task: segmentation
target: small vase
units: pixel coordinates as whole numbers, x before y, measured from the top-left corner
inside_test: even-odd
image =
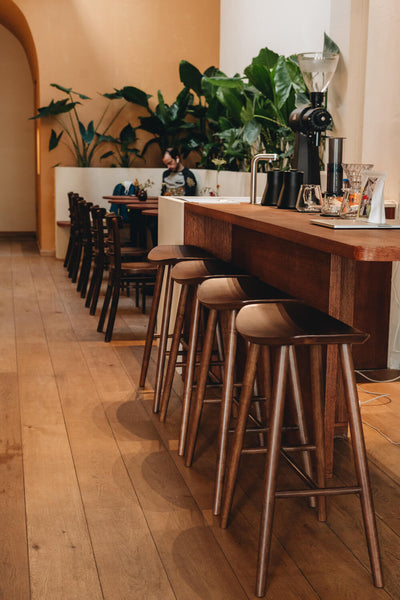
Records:
[[[139,190],[137,194],[138,199],[141,201],[146,201],[147,199],[147,192],[144,190]]]

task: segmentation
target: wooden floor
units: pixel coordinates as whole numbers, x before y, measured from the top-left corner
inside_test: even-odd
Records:
[[[33,240],[0,239],[0,380],[0,504],[1,526],[0,561],[0,598],[6,600],[98,600],[173,600],[234,600],[253,598],[255,575],[263,457],[244,457],[230,527],[223,531],[211,513],[213,486],[216,409],[208,409],[193,469],[185,468],[176,453],[180,406],[175,394],[165,426],[152,413],[152,384],[139,392],[137,385],[147,317],[134,308],[131,300],[124,297],[116,324],[115,341],[107,345],[96,331],[97,319],[89,315],[59,261],[38,256]],[[357,498],[349,495],[330,500],[328,522],[322,525],[303,500],[278,500],[267,599],[272,600],[400,599],[400,451],[371,428],[366,433],[371,459],[371,469],[385,580],[384,591],[373,588]],[[336,441],[335,481],[349,482],[353,474],[347,441]]]

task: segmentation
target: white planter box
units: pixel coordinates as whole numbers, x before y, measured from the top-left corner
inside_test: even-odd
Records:
[[[56,257],[60,259],[64,258],[68,241],[69,232],[67,228],[57,227],[57,221],[69,221],[68,202],[68,192],[72,191],[77,193],[89,202],[100,206],[109,207],[109,202],[102,197],[106,195],[111,195],[115,186],[122,181],[133,181],[137,178],[141,183],[149,179],[154,183],[147,191],[149,196],[158,196],[161,190],[162,174],[165,168],[134,168],[130,169],[118,168],[103,168],[55,167],[55,203],[56,221],[55,225]],[[217,175],[216,170],[193,169],[197,182],[197,195],[204,195],[204,189],[216,190],[218,175],[219,196],[250,197],[250,174],[241,172],[226,172],[222,171]],[[261,195],[265,187],[266,175],[261,173],[257,177],[257,186],[258,194]]]

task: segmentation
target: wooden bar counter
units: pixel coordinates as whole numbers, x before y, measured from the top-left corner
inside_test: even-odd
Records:
[[[400,230],[335,230],[310,224],[311,215],[290,210],[284,210],[247,203],[237,204],[198,204],[191,202],[185,204],[184,241],[188,243],[201,246],[220,258],[229,261],[299,299],[342,320],[370,334],[368,342],[353,349],[355,367],[359,369],[378,369],[387,367],[390,300],[392,261],[400,261]],[[327,367],[326,410],[325,419],[327,443],[327,468],[330,472],[332,464],[334,434],[344,434],[347,429],[346,411],[336,375],[337,356],[328,350]]]

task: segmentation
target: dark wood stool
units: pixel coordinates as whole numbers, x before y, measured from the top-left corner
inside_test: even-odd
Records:
[[[369,336],[321,312],[298,302],[283,302],[270,304],[252,304],[242,308],[237,317],[236,324],[237,330],[249,344],[244,378],[239,405],[239,412],[230,459],[228,464],[225,494],[223,503],[221,526],[226,528],[232,502],[241,453],[243,452],[243,440],[257,364],[261,348],[266,346],[275,348],[276,359],[274,371],[272,398],[272,409],[265,475],[265,488],[260,533],[256,589],[256,596],[261,597],[265,594],[270,550],[275,498],[296,497],[318,497],[318,520],[326,520],[325,497],[341,494],[359,493],[374,583],[376,587],[383,587],[378,541],[362,426],[352,360],[351,345],[364,342]],[[348,411],[352,445],[357,481],[356,485],[339,487],[325,487],[324,438],[322,414],[322,347],[328,344],[338,346]],[[308,445],[307,450],[316,450],[316,481],[307,476],[289,455],[293,448],[281,448],[281,438],[290,348],[300,345],[310,346],[312,403],[315,445]],[[276,478],[280,451],[288,462],[308,485],[308,489],[276,491]]]
[[[192,292],[193,302],[190,306],[191,312],[188,350],[187,355],[182,406],[181,432],[179,441],[178,454],[183,455],[185,446],[196,360],[200,318],[200,306],[196,291],[198,286],[207,279],[238,275],[241,271],[229,263],[215,259],[209,260],[197,260],[181,262],[174,266],[171,272],[171,277],[174,282],[181,285],[180,295],[165,380],[162,390],[160,409],[160,420],[165,421],[175,370],[181,363],[177,363],[178,351],[182,338],[183,325],[188,304],[188,297]],[[243,277],[248,277],[246,273],[242,273]],[[219,358],[222,359],[222,351]]]
[[[173,283],[171,277],[171,270],[174,265],[181,261],[208,258],[212,257],[208,252],[199,247],[188,245],[159,245],[151,250],[148,255],[148,261],[157,266],[157,273],[149,319],[143,356],[139,384],[140,387],[144,387],[149,364],[152,346],[155,339],[159,337],[159,344],[156,369],[155,386],[155,396],[159,399],[161,391],[162,379],[165,363],[165,356],[167,345],[173,288]],[[163,282],[165,278],[164,297],[164,302],[162,312],[160,334],[155,334],[156,323],[160,300]],[[154,406],[154,412],[158,412],[159,408],[159,401]]]
[[[219,425],[217,461],[213,515],[220,514],[227,450],[229,427],[232,408],[234,386],[237,338],[235,322],[237,313],[242,307],[256,300],[268,302],[289,299],[287,294],[265,283],[254,277],[244,277],[214,278],[200,284],[197,293],[197,302],[209,309],[209,313],[204,343],[201,356],[197,388],[195,400],[191,413],[187,447],[185,454],[185,465],[191,467],[203,406],[205,402],[205,389],[213,341],[215,335],[218,318],[223,312],[226,316],[227,328],[224,373],[221,401],[221,411]],[[296,412],[299,416],[301,441],[306,444],[306,434],[305,427],[298,403],[294,397]],[[305,469],[311,475],[311,464],[309,453],[304,457],[306,462]],[[259,412],[256,417],[261,423],[261,416]]]

